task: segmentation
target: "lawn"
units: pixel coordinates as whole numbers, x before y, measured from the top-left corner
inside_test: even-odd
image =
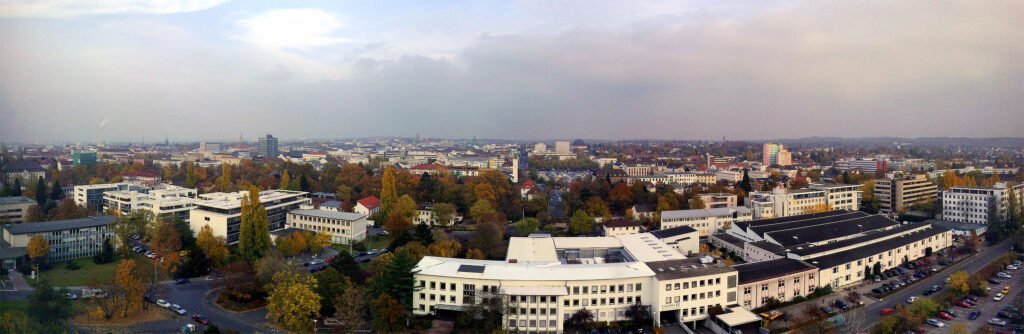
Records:
[[[109,282],[113,277],[118,265],[118,261],[104,264],[95,264],[91,258],[79,258],[81,259],[71,260],[82,268],[75,270],[70,270],[66,269],[67,262],[62,262],[54,263],[51,269],[42,273],[41,277],[47,279],[52,285],[57,287],[78,286],[86,286],[93,282]],[[153,271],[153,262],[140,254],[132,253],[131,258],[136,261],[139,277],[147,282]],[[157,268],[158,280],[167,280],[169,276],[161,269]]]

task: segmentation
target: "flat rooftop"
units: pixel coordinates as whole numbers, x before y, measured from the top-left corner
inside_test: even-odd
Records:
[[[840,265],[900,247],[949,231],[945,228],[933,226],[923,231],[917,232],[849,250],[807,260],[807,262],[821,269],[831,268]]]
[[[26,204],[33,204],[37,202],[24,196],[17,196],[15,197],[0,197],[0,205]]]
[[[732,207],[728,208],[693,209],[689,210],[681,210],[663,211],[661,215],[661,220],[672,219],[682,219],[699,218],[719,216],[732,215],[735,213],[744,214],[751,214],[752,212],[749,208],[743,207]]]
[[[670,280],[732,272],[737,271],[733,268],[720,263],[705,264],[700,262],[700,258],[695,258],[648,262],[645,263],[654,273],[658,280]]]
[[[849,221],[860,218],[868,217],[871,215],[858,211],[856,212],[848,212],[843,214],[830,216],[798,220],[781,223],[763,225],[751,226],[749,230],[762,237],[766,234],[771,232],[794,229],[815,226],[819,226],[836,222]]]
[[[667,238],[680,235],[692,233],[696,233],[697,231],[691,227],[684,225],[675,227],[666,229],[652,231],[648,232],[655,236],[661,239]]]
[[[228,193],[218,192],[199,195],[199,199],[196,202],[197,205],[206,206],[222,209],[232,209],[240,207],[243,196],[247,196],[249,194],[248,190]],[[276,189],[278,190],[265,190],[259,192],[260,201],[263,203],[271,202],[283,199],[301,196],[307,194],[306,192],[285,190]]]
[[[851,213],[849,210],[833,210],[823,212],[799,215],[756,220],[741,222],[737,222],[736,226],[746,230],[751,226],[759,226],[776,224],[794,222],[817,218],[841,215]]]
[[[420,275],[448,277],[462,277],[498,280],[541,281],[563,281],[617,279],[648,277],[654,276],[654,272],[642,262],[626,262],[582,265],[568,264],[563,264],[559,262],[537,263],[524,262],[512,263],[505,261],[479,260],[426,256],[417,265],[414,270]]]
[[[820,242],[849,236],[877,230],[895,227],[901,223],[880,215],[850,219],[812,226],[778,231],[766,233],[766,237],[769,236],[780,244],[785,247],[789,247],[801,244]]]
[[[3,228],[12,234],[28,234],[41,233],[71,229],[84,228],[108,225],[115,221],[115,217],[111,216],[99,216],[95,217],[89,217],[74,219],[42,222],[15,224],[7,225]]]
[[[825,252],[879,239],[908,232],[917,229],[930,226],[929,223],[920,222],[914,223],[902,224],[894,228],[869,232],[862,236],[830,243],[823,244],[815,246],[807,244],[801,245],[796,245],[786,249],[787,251],[801,256],[805,256],[818,253]]]
[[[309,216],[332,219],[355,221],[365,217],[363,214],[351,212],[344,212],[333,210],[297,209],[299,210],[293,210],[288,213]]]

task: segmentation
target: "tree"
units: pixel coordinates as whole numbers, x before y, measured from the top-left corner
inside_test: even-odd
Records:
[[[302,174],[299,179],[299,189],[296,190],[298,190],[306,192],[310,192],[311,188],[306,175]]]
[[[396,180],[395,171],[392,166],[387,166],[383,174],[381,184],[382,184],[381,193],[381,211],[390,214],[390,210],[395,204],[398,199],[396,188]]]
[[[331,233],[327,231],[320,231],[313,236],[309,241],[308,239],[308,245],[311,252],[315,253],[319,253],[323,251],[323,248],[330,246],[332,242],[333,237]]]
[[[112,244],[109,238],[104,239],[101,252],[94,255],[93,258],[94,263],[99,264],[103,264],[108,263],[112,261],[114,257],[114,249]]]
[[[404,218],[410,221],[418,215],[418,208],[416,203],[414,199],[410,196],[406,194],[401,196],[394,204],[392,208],[388,213],[388,215],[399,215]]]
[[[428,254],[432,256],[443,257],[456,257],[461,251],[462,247],[461,243],[456,240],[442,240],[434,243],[428,246]]]
[[[487,222],[498,223],[499,219],[498,213],[490,202],[483,199],[481,199],[476,201],[470,209],[470,216],[479,223]]]
[[[315,279],[309,275],[285,271],[276,273],[273,278],[273,284],[269,286],[267,301],[267,311],[266,318],[275,321],[291,331],[306,333],[313,330],[313,323],[311,319],[319,318],[320,298],[316,293],[317,283]]]
[[[582,210],[577,210],[570,219],[569,223],[570,231],[574,234],[579,235],[593,232],[595,222],[587,213]]]
[[[392,235],[396,237],[402,233],[407,233],[408,229],[412,227],[412,222],[400,214],[388,214],[386,220],[384,224],[385,229]]]
[[[482,250],[475,248],[470,248],[466,250],[465,258],[468,259],[474,259],[481,260],[486,259],[486,256]]]
[[[690,209],[705,209],[706,205],[702,198],[699,196],[695,195],[690,201]]]
[[[37,286],[28,297],[27,313],[31,318],[44,325],[54,324],[58,324],[71,315],[72,307],[65,297],[67,292],[65,289],[55,290],[46,279],[39,281]]]
[[[297,266],[294,265],[285,260],[280,253],[271,251],[264,256],[258,259],[253,265],[256,273],[256,279],[260,284],[265,285],[272,283],[275,275],[280,272],[288,272],[299,273],[300,271]]]
[[[160,220],[158,223],[157,233],[154,234],[150,242],[151,250],[162,258],[162,263],[170,270],[176,270],[176,266],[179,262],[180,258],[179,252],[181,249],[181,240],[172,222],[165,220]]]
[[[382,293],[376,298],[372,300],[370,304],[372,316],[372,322],[373,328],[380,332],[384,333],[401,332],[404,328],[404,324],[406,315],[405,308],[397,300],[386,293]]]
[[[371,293],[374,295],[386,294],[395,299],[406,308],[411,309],[412,305],[413,293],[415,289],[415,280],[413,276],[413,270],[418,260],[414,254],[411,254],[409,250],[402,248],[394,252],[392,257],[381,259],[384,256],[377,258],[384,261],[383,267],[376,273],[378,275],[373,280],[371,286]]]
[[[26,209],[25,218],[25,222],[29,223],[34,222],[44,221],[46,218],[41,207],[37,204],[33,204]]]
[[[364,274],[353,256],[346,251],[341,251],[330,264],[330,267],[333,268],[341,274],[353,282],[360,284],[362,284],[364,280]]]
[[[832,324],[827,320],[828,316],[816,308],[818,307],[812,303],[805,303],[802,309],[802,322],[807,324],[801,328],[801,333],[813,333],[820,334],[829,333],[833,328]]]
[[[468,242],[468,247],[482,251],[487,257],[496,258],[504,257],[505,247],[503,237],[503,230],[494,223],[488,222],[483,222],[478,224],[477,228],[473,233]]]
[[[652,317],[650,310],[650,306],[646,305],[637,302],[629,306],[629,307],[626,311],[626,315],[632,323],[633,327],[638,328],[642,328],[645,324],[649,323]]]
[[[594,317],[593,312],[585,308],[583,308],[573,313],[565,322],[566,327],[570,328],[575,329],[578,334],[590,328],[594,325]]]
[[[424,224],[417,224],[414,230],[414,239],[424,245],[429,245],[434,243],[434,237],[431,229],[428,225]]]
[[[290,190],[291,186],[291,178],[287,169],[284,169],[281,175],[279,187],[279,189],[288,190]]]
[[[57,202],[61,201],[64,197],[64,192],[59,180],[55,179],[53,185],[51,189],[50,200]]]
[[[44,263],[47,255],[49,254],[50,248],[47,241],[39,234],[34,234],[30,239],[27,245],[27,254],[32,261],[37,264]]]
[[[13,189],[12,196],[18,197],[16,196],[22,196],[22,187],[21,183],[20,178],[15,178]]]
[[[36,184],[35,189],[35,197],[37,204],[42,208],[46,208],[47,198],[48,200],[46,185],[45,185],[43,177],[39,177]]]
[[[872,272],[874,276],[881,275],[881,266],[880,262],[876,262],[873,266],[872,268]]]
[[[218,177],[217,182],[218,189],[223,192],[229,192],[233,191],[232,175],[232,169],[230,165],[224,162],[221,167],[221,175]]]
[[[118,310],[120,317],[124,318],[142,308],[144,289],[141,280],[137,278],[137,266],[134,260],[130,259],[120,260],[114,279],[114,283],[121,295],[112,293],[110,298],[124,298],[122,306]]]
[[[538,230],[540,223],[536,218],[524,218],[515,223],[514,230],[517,236],[527,236],[532,233],[534,233]]]
[[[597,196],[592,196],[585,202],[586,212],[589,215],[593,217],[602,217],[606,220],[611,219],[611,214],[610,210],[606,204]]]
[[[454,205],[447,203],[439,203],[434,205],[432,209],[433,217],[439,226],[448,226],[453,219],[456,209]]]
[[[364,318],[366,311],[366,294],[364,289],[359,285],[345,277],[343,283],[344,291],[334,299],[334,307],[336,310],[335,316],[341,323],[339,330],[341,332],[350,332],[365,329],[366,325]]]
[[[203,225],[196,240],[196,246],[204,252],[213,262],[216,265],[222,264],[226,261],[230,251],[227,247],[223,237],[215,237],[213,233],[212,228],[208,225]]]
[[[335,302],[336,298],[340,296],[342,292],[346,287],[344,284],[346,278],[333,268],[327,267],[326,269],[316,272],[313,276],[317,283],[315,291],[320,298],[320,306],[319,313],[322,315],[332,315],[336,313]]]
[[[747,169],[743,169],[743,176],[739,186],[745,193],[749,193],[754,190],[753,189],[749,175]]]
[[[936,312],[940,310],[941,306],[931,299],[932,298],[923,297],[917,299],[914,303],[910,305],[910,311],[915,314],[921,316],[927,316]]]
[[[965,271],[961,270],[953,273],[949,277],[949,282],[947,285],[950,289],[957,292],[961,296],[966,295],[970,290],[969,281],[970,275]]]
[[[267,214],[265,209],[259,198],[259,189],[252,185],[248,195],[244,196],[241,203],[241,221],[239,234],[238,251],[240,256],[250,262],[252,262],[266,254],[271,245],[271,241],[269,235],[269,223]]]

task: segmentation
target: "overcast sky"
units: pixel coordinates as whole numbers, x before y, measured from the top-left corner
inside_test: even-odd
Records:
[[[10,142],[91,142],[103,137],[108,141],[219,140],[256,137],[268,132],[285,139],[390,136],[532,139],[570,138],[757,139],[820,136],[862,137],[867,136],[1024,136],[1024,1],[847,1],[769,2],[509,1],[364,1],[280,2],[200,0],[180,1],[98,0],[0,1],[0,140]]]

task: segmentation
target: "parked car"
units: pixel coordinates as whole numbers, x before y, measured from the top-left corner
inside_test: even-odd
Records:
[[[836,313],[834,309],[831,307],[827,306],[823,306],[818,309],[820,310],[824,313],[828,315],[833,315]]]
[[[882,294],[883,292],[881,288],[875,288],[870,291],[876,294]]]
[[[876,283],[881,281],[882,279],[879,275],[875,275],[873,279]]]
[[[920,298],[916,296],[911,296],[905,301],[909,304],[912,304],[917,300]]]
[[[1009,265],[1007,265],[1006,269],[1011,270],[1018,270],[1019,268],[1020,267],[1011,264]]]
[[[952,320],[954,317],[951,315],[945,312],[939,312],[938,315],[938,317],[944,320]]]
[[[1006,326],[1007,322],[1004,320],[997,318],[993,318],[989,320],[988,323],[992,325],[1001,327]]]
[[[176,304],[172,304],[170,307],[170,309],[171,309],[180,315],[184,315],[188,312],[185,309]]]
[[[178,285],[186,284],[190,283],[190,280],[187,278],[180,278],[175,280],[175,284]]]
[[[883,316],[895,313],[895,309],[893,308],[883,308],[881,312],[881,316]]]
[[[971,308],[973,306],[962,300],[955,302],[954,305],[961,307],[967,308]]]
[[[70,293],[66,293],[66,298],[70,300],[74,300],[79,298],[78,297],[76,294]]]
[[[974,303],[977,303],[979,299],[977,296],[973,295],[969,295],[964,298]]]
[[[994,278],[988,278],[987,281],[988,283],[996,285],[1002,284],[1002,281],[1000,281]]]
[[[970,320],[974,320],[978,318],[980,316],[980,312],[978,311],[973,311],[968,315],[968,319]]]
[[[1013,278],[1011,277],[1013,276],[1008,273],[1002,271],[997,273],[996,272],[996,276],[1002,278],[1008,279]]]
[[[192,314],[192,319],[196,322],[205,325],[209,325],[210,323],[209,319],[206,318],[199,314],[194,314],[193,316]]]
[[[172,305],[170,303],[162,299],[158,299],[160,300],[157,300],[156,305],[157,305],[164,308],[168,308]]]
[[[1007,310],[1000,310],[996,315],[996,317],[1004,319],[1008,319],[1011,318],[1011,313],[1006,311]]]
[[[841,300],[835,300],[834,302],[834,306],[840,309],[845,310],[849,308],[849,305],[843,301]]]
[[[308,264],[313,265],[318,265],[324,263],[324,261],[320,259],[314,259]]]
[[[944,309],[940,311],[943,312],[944,312],[950,315],[955,318],[959,315],[956,312],[956,311],[949,309]]]
[[[1005,285],[1001,291],[1002,294],[1007,295],[1010,293],[1010,287],[1008,284],[1006,287]]]
[[[1001,301],[1003,299],[1004,295],[1001,293],[997,293],[993,298],[994,301]]]
[[[938,319],[933,318],[929,318],[926,322],[930,325],[941,328],[944,327],[944,323],[942,322]]]

